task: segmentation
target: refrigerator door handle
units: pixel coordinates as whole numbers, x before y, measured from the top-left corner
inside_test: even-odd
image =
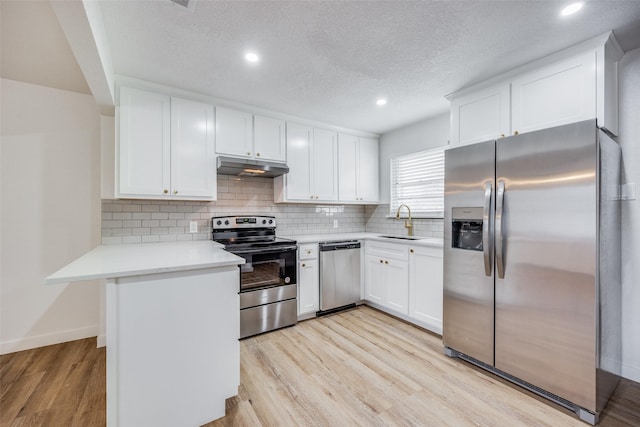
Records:
[[[485,275],[490,277],[492,273],[491,263],[490,232],[490,210],[491,206],[492,182],[487,182],[485,189],[484,199],[483,216],[483,234],[482,238],[484,261]]]
[[[505,187],[504,181],[498,181],[497,190],[496,210],[495,221],[495,231],[496,235],[495,239],[496,257],[496,266],[499,279],[504,279],[504,261],[503,238],[503,210]]]

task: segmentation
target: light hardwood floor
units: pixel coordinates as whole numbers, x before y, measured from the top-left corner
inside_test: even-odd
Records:
[[[241,385],[238,396],[227,401],[227,416],[206,426],[479,426],[586,426],[571,413],[462,361],[443,356],[441,338],[368,307],[361,307],[346,312],[302,322],[295,326],[241,341]],[[46,425],[51,426],[103,426],[105,422],[105,406],[104,349],[95,349],[95,339],[90,339],[1,356],[0,426]],[[623,379],[601,417],[600,426],[640,426],[640,384]]]

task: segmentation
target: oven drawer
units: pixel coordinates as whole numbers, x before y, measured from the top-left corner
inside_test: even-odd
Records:
[[[297,284],[291,284],[289,285],[279,286],[240,293],[240,308],[243,309],[284,300],[296,298],[297,296]]]
[[[291,300],[282,301],[250,308],[240,310],[240,338],[243,338],[269,331],[291,325],[297,323],[297,299],[289,299]]]

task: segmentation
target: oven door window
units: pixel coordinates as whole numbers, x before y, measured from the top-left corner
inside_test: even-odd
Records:
[[[285,260],[276,254],[258,255],[260,254],[253,254],[251,255],[243,255],[246,261],[245,265],[241,265],[241,292],[257,289],[283,285],[286,284],[284,276],[285,264]]]

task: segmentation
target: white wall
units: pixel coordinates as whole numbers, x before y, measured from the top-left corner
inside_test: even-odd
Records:
[[[640,49],[636,49],[625,54],[620,64],[619,75],[620,126],[618,139],[623,153],[623,174],[622,183],[636,183],[636,199],[622,201],[622,292],[623,296],[622,307],[623,337],[622,341],[623,365],[622,374],[626,377],[640,382],[640,243],[640,208],[638,200],[640,187]]]
[[[388,204],[390,196],[390,159],[394,156],[416,152],[438,147],[448,144],[450,132],[450,128],[449,113],[447,113],[420,121],[415,123],[389,132],[381,135],[380,140],[380,204]]]
[[[93,96],[1,79],[1,177],[0,322],[0,354],[97,335],[99,320],[99,288],[97,282],[83,282],[65,285],[44,286],[43,281],[45,277],[99,244],[100,236],[100,145],[100,120]]]

